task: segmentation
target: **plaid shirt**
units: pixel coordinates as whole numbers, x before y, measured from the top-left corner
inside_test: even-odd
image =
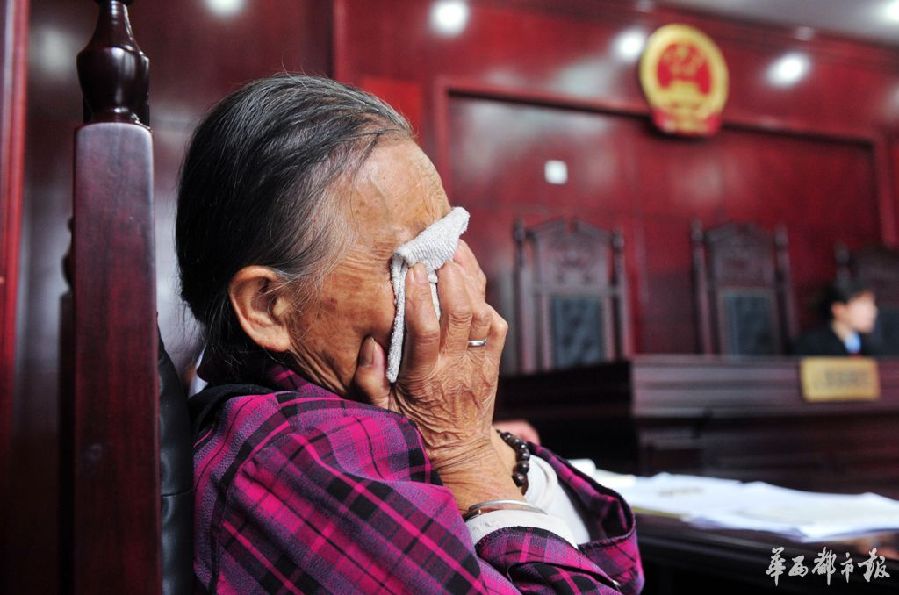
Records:
[[[194,472],[196,493],[194,566],[198,590],[221,593],[378,592],[415,593],[467,593],[554,592],[638,593],[644,579],[636,542],[634,516],[619,495],[598,485],[547,450],[532,445],[537,455],[546,459],[589,512],[588,529],[600,538],[575,549],[559,536],[536,528],[507,528],[493,532],[474,546],[452,496],[431,466],[418,431],[408,419],[388,411],[348,400],[311,384],[284,367],[270,365],[264,383],[276,392],[231,398],[218,410],[213,423],[200,430],[194,442]]]

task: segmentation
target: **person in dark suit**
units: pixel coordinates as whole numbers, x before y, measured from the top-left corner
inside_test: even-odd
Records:
[[[793,344],[793,353],[797,355],[810,356],[819,356],[878,355],[879,349],[869,336],[876,322],[877,312],[874,292],[867,286],[855,280],[838,280],[828,287],[822,301],[822,313],[827,322],[822,325],[799,336]]]

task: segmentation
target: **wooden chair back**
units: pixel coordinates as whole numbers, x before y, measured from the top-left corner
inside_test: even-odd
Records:
[[[624,244],[621,233],[601,230],[579,220],[569,222],[559,218],[527,229],[520,220],[515,227],[516,254],[515,277],[519,371],[529,372],[568,368],[628,357],[631,353],[627,287],[623,248]]]
[[[84,98],[84,124],[75,134],[74,194],[71,247],[65,266],[69,289],[62,302],[61,512],[62,585],[72,593],[187,593],[191,590],[190,495],[191,484],[189,422],[182,388],[161,344],[156,323],[152,137],[149,129],[148,62],[132,35],[127,6],[132,0],[98,0],[99,14],[95,34],[76,60]],[[163,378],[164,397],[161,408],[160,374]]]
[[[704,231],[699,222],[694,222],[692,228],[693,260],[696,308],[698,322],[699,352],[707,354],[745,355],[772,355],[786,353],[790,339],[795,335],[795,318],[790,277],[787,234],[785,228],[779,228],[773,235],[751,224],[733,223]]]

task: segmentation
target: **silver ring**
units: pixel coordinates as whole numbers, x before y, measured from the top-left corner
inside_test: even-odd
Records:
[[[468,340],[468,347],[485,347],[487,344],[487,339],[484,339],[480,340]]]

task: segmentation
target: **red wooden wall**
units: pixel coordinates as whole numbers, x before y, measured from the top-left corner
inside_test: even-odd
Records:
[[[15,509],[10,530],[0,538],[11,545],[0,550],[0,593],[51,593],[57,591],[57,547],[59,300],[64,288],[61,262],[70,242],[66,224],[72,208],[72,137],[82,118],[81,98],[73,57],[88,42],[98,10],[92,0],[47,0],[31,3],[25,193],[22,241],[21,300],[18,316],[20,343],[18,355],[20,390],[16,393],[13,426]],[[212,103],[243,82],[283,70],[328,74],[330,66],[331,4],[317,0],[246,1],[238,13],[217,14],[206,0],[136,0],[129,8],[136,39],[150,59],[150,111],[154,139],[158,307],[160,324],[171,351],[182,363],[194,341],[192,324],[179,302],[173,247],[176,179],[184,147],[195,124]]]
[[[405,111],[418,127],[423,145],[438,165],[452,201],[473,211],[469,238],[490,279],[492,299],[506,317],[512,319],[513,219],[521,214],[527,224],[574,214],[600,226],[623,229],[632,291],[632,314],[637,353],[692,353],[696,348],[690,267],[689,222],[696,217],[708,226],[734,220],[755,222],[770,229],[782,222],[789,228],[796,295],[804,327],[813,323],[810,305],[821,285],[834,273],[833,243],[840,240],[852,247],[896,238],[893,128],[899,116],[899,52],[830,37],[801,41],[790,30],[736,23],[663,8],[644,13],[630,8],[634,3],[561,0],[471,3],[466,27],[456,35],[441,34],[431,24],[432,3],[379,0],[335,0],[335,76],[370,89]],[[652,129],[637,77],[637,57],[618,54],[623,36],[647,34],[670,21],[693,24],[711,36],[721,48],[730,69],[731,89],[721,134],[708,140],[687,140],[662,136]],[[777,59],[791,51],[809,56],[808,76],[792,87],[777,87],[765,73]],[[545,183],[542,164],[550,159],[567,161],[569,180],[564,187]]]

